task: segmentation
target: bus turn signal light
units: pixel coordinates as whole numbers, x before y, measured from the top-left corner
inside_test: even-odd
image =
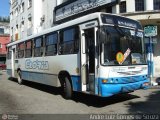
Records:
[[[108,80],[104,79],[102,81],[103,85],[104,84],[108,82]]]

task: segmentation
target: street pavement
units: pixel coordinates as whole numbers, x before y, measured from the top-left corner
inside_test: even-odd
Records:
[[[139,114],[137,113],[146,114],[156,114],[160,113],[160,87],[153,87],[147,90],[138,90],[132,93],[128,94],[124,94],[116,95],[112,97],[105,98],[95,97],[97,96],[88,95],[80,93],[74,93],[74,98],[71,100],[66,100],[61,96],[62,92],[61,92],[60,88],[56,88],[39,84],[30,82],[25,82],[24,85],[18,85],[17,81],[15,80],[8,80],[8,76],[7,76],[5,71],[1,71],[0,74],[0,114]]]

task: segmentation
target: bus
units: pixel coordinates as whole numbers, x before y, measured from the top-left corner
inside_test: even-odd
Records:
[[[35,82],[51,86],[63,88],[63,97],[68,99],[72,98],[74,92],[80,92],[94,95],[102,97],[108,97],[116,94],[123,93],[127,93],[132,92],[139,89],[145,89],[149,88],[148,69],[146,61],[146,56],[144,47],[143,30],[141,24],[137,21],[124,17],[117,15],[109,14],[101,12],[95,12],[97,13],[92,13],[50,28],[38,34],[29,36],[24,39],[12,42],[7,45],[8,50],[7,59],[7,71],[8,75],[12,78],[17,78],[18,83],[22,84],[23,80]]]

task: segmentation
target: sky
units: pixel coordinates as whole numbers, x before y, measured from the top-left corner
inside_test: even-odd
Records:
[[[0,0],[0,16],[6,17],[4,16],[9,16],[10,11],[9,13],[10,6],[9,1],[10,0]]]

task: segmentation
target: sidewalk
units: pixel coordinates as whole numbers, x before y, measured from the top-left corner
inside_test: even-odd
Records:
[[[160,85],[155,85],[157,86],[152,86],[148,89],[160,89]]]

